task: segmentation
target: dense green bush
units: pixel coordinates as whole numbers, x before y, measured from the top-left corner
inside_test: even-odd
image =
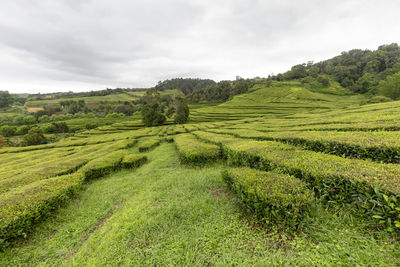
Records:
[[[29,145],[34,145],[45,144],[47,141],[40,127],[34,127],[30,129],[26,135],[24,135],[23,140],[24,145],[31,146]]]
[[[2,148],[4,141],[4,139],[2,135],[0,135],[0,148]]]
[[[177,135],[174,139],[176,143],[177,148],[179,152],[179,158],[181,163],[188,164],[203,164],[207,162],[213,161],[220,157],[220,150],[218,146],[212,144],[208,144],[200,141],[194,136],[191,134],[180,134],[182,135]]]
[[[153,148],[158,146],[159,144],[160,146],[160,140],[158,139],[149,139],[140,143],[138,148],[139,150],[139,152],[144,152],[152,149]]]
[[[0,128],[0,133],[5,137],[9,137],[15,135],[17,130],[17,128],[18,127],[5,125]]]
[[[292,176],[284,174],[260,171],[248,168],[229,168],[223,172],[223,178],[238,195],[243,203],[253,211],[262,222],[268,225],[282,225],[294,230],[298,229],[302,225],[302,221],[309,211],[314,199],[312,191],[308,190],[302,181]]]

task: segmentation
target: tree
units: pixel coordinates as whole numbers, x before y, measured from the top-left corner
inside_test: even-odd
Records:
[[[5,108],[11,105],[13,101],[12,97],[11,96],[8,91],[0,91],[0,108]]]
[[[0,132],[3,136],[8,137],[12,136],[16,134],[17,128],[15,126],[11,126],[5,125],[0,128]]]
[[[397,73],[389,76],[384,80],[379,83],[378,90],[379,94],[383,95],[390,98],[394,100],[396,100],[400,98],[400,72]]]
[[[142,107],[141,114],[142,116],[142,120],[145,126],[156,126],[164,124],[166,120],[166,118],[162,111],[163,111],[159,104],[158,103],[154,103],[152,104],[147,104]]]
[[[30,129],[26,135],[24,135],[23,139],[23,143],[26,145],[37,145],[46,143],[47,141],[40,127],[34,127]]]
[[[189,108],[185,98],[180,96],[175,96],[172,103],[172,107],[169,109],[169,113],[170,113],[170,109],[173,110],[174,116],[174,122],[177,124],[183,124],[187,122],[189,117]]]

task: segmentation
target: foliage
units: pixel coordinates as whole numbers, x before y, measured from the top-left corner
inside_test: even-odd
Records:
[[[84,175],[86,181],[105,176],[121,168],[122,167],[121,163],[123,159],[126,154],[126,151],[121,150],[119,151],[115,151],[109,154],[91,161],[82,168]]]
[[[400,97],[400,72],[397,73],[389,76],[384,80],[379,83],[379,90],[378,88],[379,93],[394,100],[398,100]]]
[[[254,211],[259,219],[265,224],[272,226],[285,226],[292,230],[296,230],[302,225],[302,221],[309,211],[313,202],[313,194],[302,181],[292,176],[278,173],[260,171],[247,168],[229,168],[223,172],[223,178],[238,195],[242,202],[253,211]]]
[[[165,123],[166,119],[165,115],[162,112],[162,107],[157,103],[153,103],[155,104],[147,104],[143,106],[141,111],[142,117],[142,121],[145,126],[154,126],[161,125]]]
[[[400,163],[400,140],[397,132],[362,132],[352,131],[348,132],[326,131],[286,131],[266,132],[249,129],[222,129],[218,130],[209,130],[213,132],[231,134],[237,137],[254,139],[259,140],[267,140],[284,142],[314,151],[327,153],[344,157],[364,159],[370,159],[377,162],[394,163]]]
[[[2,148],[4,142],[4,138],[1,134],[0,136],[0,148]]]
[[[147,157],[143,155],[137,154],[128,154],[124,156],[124,157],[121,164],[123,168],[127,169],[136,168],[142,165],[146,162],[147,162]]]
[[[139,152],[143,152],[148,151],[160,145],[160,140],[158,139],[149,139],[141,142],[138,147]]]
[[[9,93],[8,91],[0,91],[0,108],[5,108],[9,106],[13,103],[12,97]]]
[[[163,91],[167,90],[178,89],[184,93],[186,96],[194,91],[207,87],[208,86],[216,85],[214,81],[209,79],[189,78],[176,78],[174,79],[167,80],[158,82],[158,83],[154,88],[159,91]]]
[[[66,122],[54,122],[45,129],[45,132],[48,133],[67,133],[69,130],[69,128]]]
[[[175,112],[174,118],[174,122],[177,124],[183,124],[187,122],[189,118],[189,109],[188,105],[186,101],[183,97],[176,96],[174,99],[173,104],[174,114]]]
[[[226,101],[236,95],[245,93],[255,84],[255,80],[238,78],[237,80],[233,81],[221,81],[214,85],[211,85],[204,88],[195,90],[189,95],[188,94],[188,99],[193,102],[206,101]]]
[[[188,164],[200,164],[200,165],[205,163],[214,161],[220,157],[220,151],[219,147],[215,145],[209,144],[199,141],[196,137],[191,134],[182,134],[178,135],[174,138],[179,154],[179,158],[181,163]]]
[[[400,178],[398,174],[400,170],[399,165],[370,163],[360,160],[348,159],[316,152],[300,150],[290,145],[267,141],[253,141],[237,139],[227,136],[202,132],[197,132],[197,136],[221,144],[229,164],[247,166],[264,170],[279,169],[284,171],[301,179],[314,189],[317,196],[325,200],[342,204],[351,203],[363,211],[363,215],[369,217],[384,225],[390,230],[396,228],[400,229],[398,221],[400,214],[400,202],[396,201],[400,194]]]
[[[17,127],[13,126],[3,125],[5,126],[0,127],[0,133],[5,137],[9,137],[15,135],[17,130]]]
[[[24,144],[29,146],[32,145],[36,145],[45,144],[47,141],[45,137],[41,128],[37,127],[32,127],[28,132],[27,134],[23,136],[23,142]]]
[[[333,58],[316,63],[310,62],[306,64],[300,64],[293,66],[290,70],[285,73],[270,78],[279,81],[284,80],[301,79],[310,76],[316,78],[320,75],[328,75],[338,82],[344,87],[350,89],[354,92],[359,93],[363,93],[370,92],[374,93],[379,82],[394,73],[400,71],[400,47],[395,43],[382,46],[375,51],[356,49],[344,52],[340,55]]]

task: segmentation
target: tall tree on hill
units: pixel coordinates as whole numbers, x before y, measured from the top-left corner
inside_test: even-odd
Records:
[[[400,72],[396,73],[396,74],[389,76],[384,80],[380,82],[378,92],[379,90],[379,93],[394,100],[398,100],[400,97]]]
[[[145,126],[155,126],[164,124],[166,120],[166,118],[164,114],[164,107],[161,102],[161,98],[159,93],[158,93],[156,89],[149,89],[143,97],[142,100],[144,104],[141,110],[142,120]]]
[[[11,105],[13,101],[11,96],[8,91],[0,91],[0,108],[5,108]]]
[[[174,122],[177,124],[183,124],[187,122],[189,118],[189,108],[186,100],[183,96],[179,95],[175,95],[171,100],[168,110],[168,115],[170,116],[174,115]]]

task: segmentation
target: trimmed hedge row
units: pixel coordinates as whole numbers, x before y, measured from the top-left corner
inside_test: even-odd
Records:
[[[119,150],[111,153],[105,156],[91,161],[82,168],[83,174],[84,172],[85,180],[89,180],[105,176],[121,168],[121,163],[123,159],[127,153],[125,150]]]
[[[160,145],[160,140],[158,139],[148,139],[139,144],[139,148],[138,146],[139,152],[143,152],[148,151]]]
[[[258,141],[237,139],[233,140],[230,136],[201,132],[196,132],[198,136],[221,144],[224,153],[231,165],[247,166],[264,170],[278,169],[302,179],[309,187],[314,189],[316,196],[328,201],[339,203],[352,203],[367,216],[376,219],[378,223],[386,225],[389,230],[400,229],[400,166],[396,164],[381,164],[355,159],[348,159],[316,152],[303,150],[290,145],[271,141]]]
[[[255,130],[235,129],[222,130],[214,130],[211,132],[232,134],[237,137],[254,139],[259,140],[271,140],[278,141],[300,146],[306,149],[341,156],[363,159],[371,159],[378,162],[391,163],[400,163],[400,141],[399,134],[395,132],[346,132],[324,131],[286,132],[263,132]]]
[[[218,146],[212,144],[208,144],[200,141],[194,136],[191,134],[181,134],[174,138],[179,154],[179,158],[181,163],[188,164],[204,164],[210,161],[215,160],[220,157],[220,150]]]
[[[128,154],[126,155],[125,155],[121,163],[122,168],[127,169],[136,168],[142,165],[147,162],[147,157],[143,155],[135,154]]]
[[[285,174],[260,171],[248,168],[229,168],[223,172],[223,178],[229,185],[239,196],[242,202],[255,213],[262,222],[268,225],[277,225],[286,227],[290,229],[295,230],[302,226],[302,222],[304,218],[309,212],[314,199],[313,192],[309,190],[303,182],[295,177]]]
[[[64,175],[41,180],[35,182],[0,195],[0,250],[8,245],[9,241],[18,237],[25,236],[32,228],[34,224],[50,214],[74,194],[80,187],[83,183],[89,180],[102,177],[122,168],[133,168],[138,167],[147,161],[146,156],[140,155],[129,154],[124,150],[119,150],[91,161],[85,165],[76,172],[72,174]]]
[[[11,240],[22,236],[25,237],[28,232],[32,229],[32,226],[43,218],[49,215],[76,192],[84,178],[82,172],[41,180],[23,187],[18,188],[10,192],[0,195],[0,250],[7,246]]]

